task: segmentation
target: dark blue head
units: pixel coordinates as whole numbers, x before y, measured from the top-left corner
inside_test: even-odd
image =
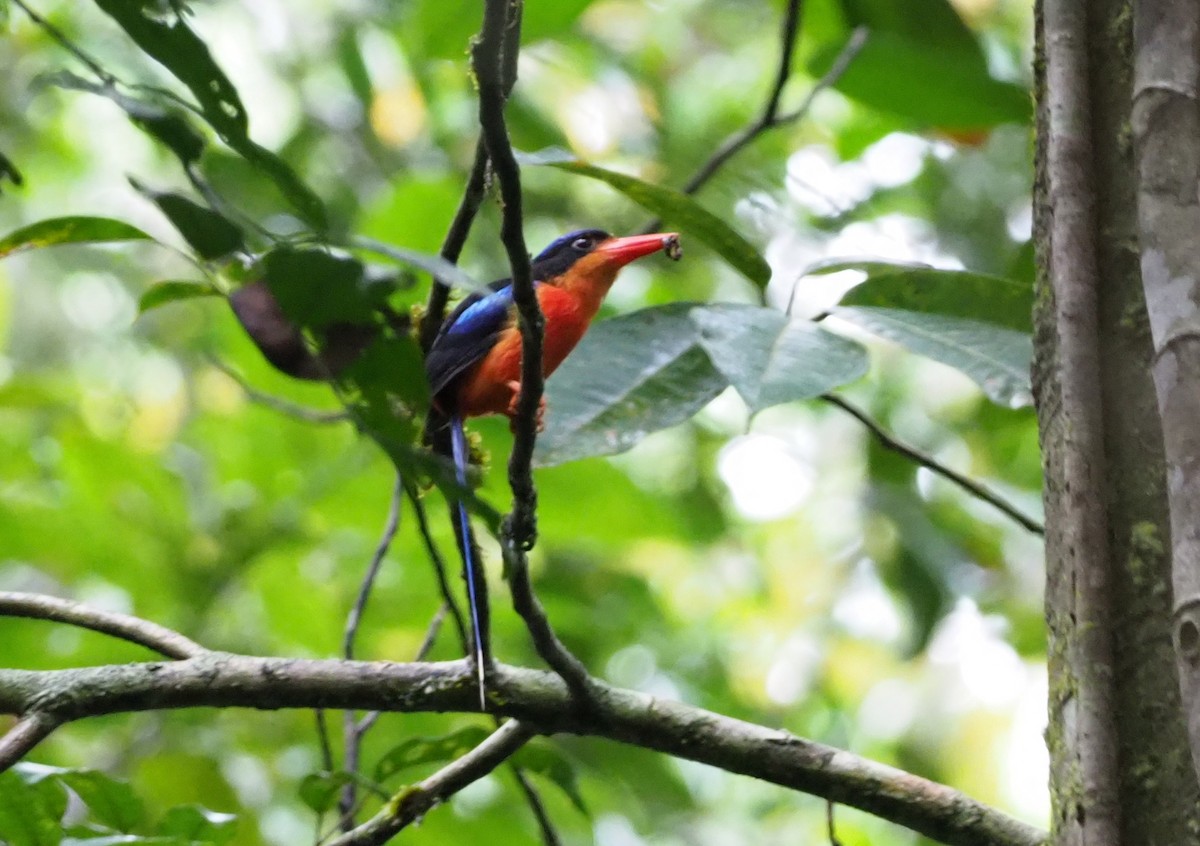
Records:
[[[555,240],[533,259],[532,266],[533,278],[539,280],[550,280],[562,275],[578,260],[592,252],[602,243],[613,238],[608,233],[598,229],[584,229],[574,231]]]

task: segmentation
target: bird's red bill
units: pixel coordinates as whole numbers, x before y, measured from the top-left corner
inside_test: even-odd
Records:
[[[613,238],[609,239],[598,246],[595,252],[603,254],[619,267],[640,258],[662,250],[672,259],[677,260],[682,254],[678,233],[656,233],[652,234]]]

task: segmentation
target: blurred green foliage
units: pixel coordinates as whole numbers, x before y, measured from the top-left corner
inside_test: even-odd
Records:
[[[629,381],[597,400],[614,425],[590,430],[633,451],[540,468],[540,541],[532,556],[535,584],[563,641],[604,679],[786,729],[914,770],[1041,823],[1046,813],[1041,736],[1044,690],[1040,539],[878,442],[850,416],[804,397],[836,386],[899,437],[993,487],[1028,513],[1039,509],[1040,461],[1022,368],[1029,338],[1013,318],[1033,277],[1029,248],[1029,8],[1012,0],[920,1],[807,0],[783,113],[797,106],[860,25],[870,30],[863,52],[803,120],[768,132],[723,168],[695,199],[771,266],[765,293],[721,258],[723,245],[685,228],[683,262],[645,261],[624,271],[603,316],[624,321],[594,334],[626,347],[586,346],[550,381],[547,447],[561,446],[560,460],[607,452],[554,425],[587,399],[587,362],[619,364],[678,346],[676,379],[634,404],[653,425],[614,413]],[[384,301],[401,316],[424,299],[429,281],[359,250],[337,261],[319,249],[363,236],[426,254],[437,252],[474,156],[476,107],[466,54],[479,9],[432,0],[190,2],[186,31],[168,25],[183,4],[43,0],[34,7],[110,75],[102,80],[17,8],[1,2],[0,89],[0,233],[19,233],[0,252],[35,246],[0,262],[0,589],[45,591],[148,617],[214,648],[257,654],[338,656],[344,620],[386,517],[393,473],[387,455],[350,425],[314,425],[252,400],[236,380],[310,409],[340,409],[329,387],[291,380],[267,364],[220,297],[250,278],[236,251],[277,249],[270,262],[319,256],[344,278],[343,317]],[[758,116],[775,74],[782,2],[573,0],[527,7],[519,79],[508,114],[515,147],[528,152],[558,145],[582,161],[655,187],[679,187],[727,136]],[[62,820],[79,842],[123,832],[168,843],[295,844],[332,825],[325,770],[310,713],[141,713],[86,721],[60,730],[30,757],[44,765],[0,776],[0,841],[59,842]],[[567,844],[821,843],[825,809],[820,801],[641,750],[579,738],[550,738],[526,764]],[[359,658],[408,660],[441,600],[407,505],[359,633]],[[554,167],[523,169],[530,247],[584,225],[632,233],[647,213],[613,186]],[[413,843],[540,842],[511,774],[500,770],[403,835]],[[416,780],[488,723],[471,715],[384,716],[365,741],[364,772]],[[395,443],[411,441],[420,425],[379,409],[424,402],[408,338],[387,328],[387,343],[350,375],[347,398]],[[147,659],[144,650],[56,624],[0,618],[0,666],[50,668]],[[539,662],[507,598],[495,549],[486,547],[498,657],[534,666]],[[476,280],[506,275],[496,202],[486,201],[462,262]],[[492,461],[480,497],[504,508],[507,424],[487,419],[475,426]],[[841,843],[912,843],[916,837],[853,811],[838,811]],[[454,550],[443,503],[424,497],[443,555]],[[678,331],[646,331],[646,306],[680,318]],[[446,626],[430,657],[458,658],[461,646]],[[903,277],[912,261],[973,273]],[[858,262],[849,274],[806,274],[828,261]],[[681,303],[711,303],[709,329]],[[819,331],[777,315],[804,319],[831,312]],[[839,307],[848,284],[872,277]],[[17,811],[35,820],[17,833]]]

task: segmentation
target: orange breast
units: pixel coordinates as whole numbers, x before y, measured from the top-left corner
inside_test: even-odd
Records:
[[[459,413],[466,417],[507,412],[513,393],[508,383],[521,381],[521,335],[516,325],[503,332],[495,346],[462,378],[457,396]],[[580,297],[557,286],[542,284],[537,289],[538,299],[545,318],[545,332],[543,350],[543,375],[548,378],[574,348],[585,333],[598,308],[599,302]]]

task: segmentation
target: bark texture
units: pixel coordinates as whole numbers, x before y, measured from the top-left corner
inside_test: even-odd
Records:
[[[1200,204],[1196,195],[1200,179],[1200,109],[1196,100],[1200,77],[1200,30],[1195,3],[1178,0],[1142,0],[1135,9],[1135,75],[1132,122],[1137,156],[1141,267],[1154,349],[1153,369],[1167,462],[1175,620],[1175,642],[1182,698],[1188,715],[1188,730],[1193,767],[1200,773]]]
[[[1039,262],[1034,381],[1044,459],[1047,526],[1047,613],[1049,628],[1052,841],[1058,844],[1187,844],[1197,842],[1198,794],[1188,755],[1171,645],[1171,606],[1164,462],[1153,385],[1149,375],[1153,354],[1138,265],[1135,174],[1130,129],[1132,78],[1132,9],[1126,0],[1044,0],[1038,6],[1038,135],[1035,225]],[[1093,310],[1090,342],[1078,334],[1080,293]],[[1077,62],[1063,78],[1051,58],[1066,49]],[[1076,98],[1065,124],[1051,105],[1065,96]],[[1061,171],[1064,142],[1072,172]],[[1063,201],[1063,178],[1074,195]],[[1089,457],[1080,462],[1080,438]]]

